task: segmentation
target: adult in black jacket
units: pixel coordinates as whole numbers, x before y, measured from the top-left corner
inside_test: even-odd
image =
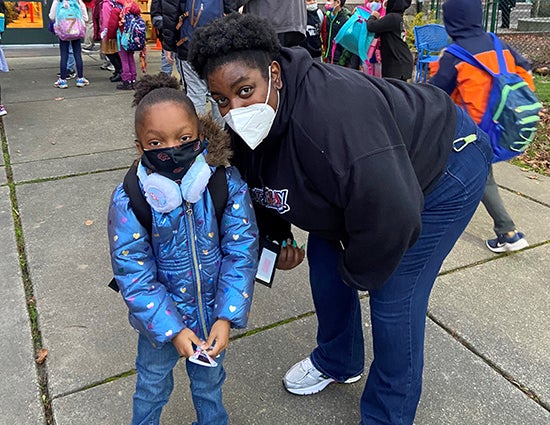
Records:
[[[386,15],[381,18],[378,11],[373,12],[367,23],[367,28],[369,32],[374,33],[380,38],[380,50],[382,66],[382,77],[396,78],[405,81],[412,77],[413,63],[413,58],[404,36],[405,32],[404,26],[403,15],[404,11],[410,6],[412,0],[388,0],[386,7]]]
[[[180,75],[182,84],[188,96],[193,102],[197,113],[202,114],[206,113],[206,100],[210,101],[212,106],[212,114],[215,119],[219,119],[219,113],[215,104],[209,97],[206,83],[199,78],[187,61],[188,50],[187,43],[180,43],[179,21],[184,11],[185,0],[162,0],[162,44],[167,60],[172,63],[176,63],[177,69]],[[237,10],[236,0],[223,0],[223,7],[224,13],[229,13]]]
[[[320,391],[333,382],[356,382],[364,370],[364,347],[358,290],[369,290],[374,356],[361,402],[361,424],[391,424],[412,425],[421,391],[425,321],[429,295],[441,264],[468,223],[481,198],[493,154],[486,135],[440,89],[425,85],[411,85],[398,80],[376,78],[342,67],[315,62],[305,50],[281,48],[268,23],[256,17],[233,14],[196,31],[188,58],[201,77],[205,78],[222,115],[231,129],[235,163],[248,183],[256,209],[261,235],[282,242],[292,238],[290,223],[309,232],[307,252],[312,293],[318,320],[317,346],[309,357],[294,365],[284,377],[285,386],[290,393],[305,395]],[[278,268],[289,269],[303,261],[304,251],[286,244],[279,259]]]

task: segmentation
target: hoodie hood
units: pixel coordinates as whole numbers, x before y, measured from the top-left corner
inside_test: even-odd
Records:
[[[208,142],[207,147],[207,153],[205,156],[206,162],[210,165],[215,167],[222,166],[229,166],[229,161],[232,156],[230,137],[228,133],[209,114],[199,117],[201,127],[205,138]]]
[[[400,13],[402,14],[405,10],[409,8],[411,4],[411,0],[388,0],[386,7],[386,13]]]
[[[445,27],[448,34],[454,39],[461,39],[475,37],[479,36],[485,33],[482,23],[482,6],[480,0],[446,0],[443,4],[443,18]]]

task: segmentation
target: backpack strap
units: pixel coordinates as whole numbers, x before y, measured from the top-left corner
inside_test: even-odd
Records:
[[[124,177],[123,187],[129,198],[130,205],[140,224],[146,228],[149,235],[152,233],[152,218],[151,207],[147,202],[139,184],[139,180],[137,174],[137,167],[138,163],[136,160],[132,165]],[[226,175],[224,166],[218,166],[210,179],[207,187],[211,195],[214,206],[217,223],[219,229],[228,199],[228,188]],[[108,285],[114,291],[119,292],[119,288],[115,278],[113,278]]]
[[[218,166],[215,171],[211,177],[207,186],[211,196],[214,205],[217,222],[219,228],[222,221],[223,213],[228,200],[228,188],[226,175],[224,166]]]
[[[499,68],[499,72],[495,73],[464,48],[455,43],[454,43],[447,47],[446,51],[461,60],[469,64],[485,71],[495,78],[501,75],[509,73],[504,56],[501,42],[495,34],[489,33],[493,41],[495,51],[497,56]]]
[[[151,208],[146,199],[139,184],[139,180],[137,174],[137,167],[138,163],[136,160],[132,165],[124,177],[123,187],[129,198],[129,202],[132,209],[138,220],[143,227],[145,227],[150,236],[152,232],[152,217]]]

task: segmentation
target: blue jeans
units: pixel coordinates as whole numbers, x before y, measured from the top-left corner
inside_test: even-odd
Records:
[[[69,45],[68,59],[67,62],[67,70],[73,72],[75,71],[75,63],[76,63],[73,51],[72,45]]]
[[[429,295],[442,263],[467,225],[475,211],[483,194],[493,154],[487,137],[468,116],[458,110],[455,140],[476,132],[478,140],[469,144],[459,152],[453,151],[437,184],[426,197],[422,217],[422,230],[418,240],[405,254],[395,271],[381,288],[370,291],[370,307],[374,357],[361,400],[361,425],[395,424],[412,425],[421,393],[425,326]],[[311,354],[311,361],[317,369],[338,381],[343,381],[362,372],[364,367],[364,347],[360,306],[357,291],[345,285],[338,274],[339,249],[336,245],[310,233],[308,243],[308,258],[310,269],[310,282],[318,320],[317,346]]]
[[[161,72],[162,72],[170,76],[172,75],[173,65],[172,63],[168,62],[168,61],[165,56],[165,51],[166,50],[162,49],[161,54]]]
[[[140,335],[138,341],[138,352],[136,361],[137,377],[136,388],[133,398],[133,412],[132,425],[159,425],[162,408],[168,401],[174,385],[173,374],[173,369],[180,358],[179,354],[171,343],[165,345],[159,349],[154,348],[147,338]],[[190,382],[190,388],[198,420],[193,425],[228,425],[228,415],[222,403],[222,386],[226,376],[222,363],[225,354],[225,350],[216,360],[219,366],[211,368],[186,361],[186,367]]]

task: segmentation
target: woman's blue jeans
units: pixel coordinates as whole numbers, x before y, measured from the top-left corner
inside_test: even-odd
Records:
[[[147,338],[140,335],[138,341],[138,352],[136,361],[137,377],[136,389],[133,398],[133,414],[132,425],[159,425],[162,407],[168,402],[174,386],[173,369],[180,358],[179,354],[171,343],[166,344],[160,349],[155,349]],[[225,380],[226,374],[222,364],[225,353],[224,350],[216,360],[219,366],[211,368],[186,361],[186,367],[189,378],[192,397],[198,420],[193,425],[228,425],[228,416],[222,402],[222,385]]]
[[[442,263],[467,225],[475,211],[483,194],[493,154],[486,135],[478,129],[470,118],[458,110],[455,140],[473,133],[478,133],[478,141],[469,144],[459,152],[453,151],[435,188],[426,196],[422,219],[422,230],[418,240],[405,254],[396,270],[381,288],[369,291],[374,356],[361,400],[361,425],[412,425],[421,393],[426,318],[429,295]],[[339,251],[334,244],[310,233],[308,244],[308,258],[310,269],[310,282],[318,320],[317,346],[311,354],[311,361],[317,369],[338,381],[343,381],[362,372],[364,367],[364,345],[360,306],[357,291],[344,284],[337,270]],[[458,148],[463,144],[459,142],[454,145]]]

